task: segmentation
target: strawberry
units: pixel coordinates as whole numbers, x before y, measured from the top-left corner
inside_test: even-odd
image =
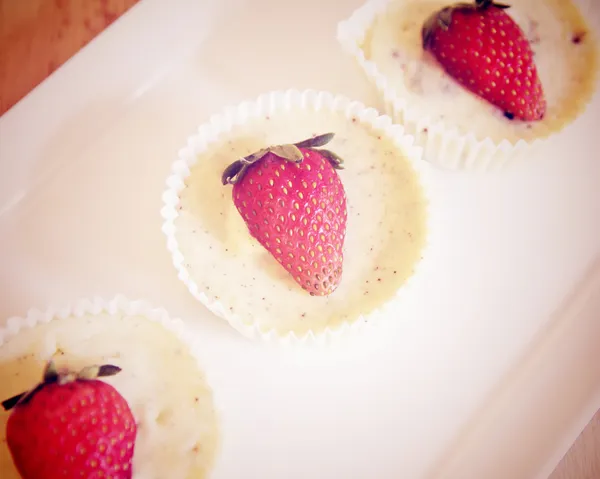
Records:
[[[546,106],[542,85],[533,60],[533,52],[525,35],[518,25],[506,12],[509,6],[497,3],[492,0],[477,0],[472,4],[460,3],[441,9],[429,17],[423,26],[422,35],[423,48],[432,54],[448,74],[466,88],[503,111],[507,118],[528,121],[539,121],[545,116]]]
[[[347,212],[345,190],[336,169],[342,169],[342,159],[329,150],[316,148],[327,144],[335,134],[329,133],[296,143],[268,147],[234,162],[224,171],[222,181],[224,185],[231,184],[234,204],[247,225],[249,232],[293,277],[298,284],[313,296],[325,296],[330,294],[339,286],[343,268],[343,248],[346,232]]]
[[[52,479],[97,478],[130,479],[132,475],[132,459],[137,430],[136,422],[125,399],[110,385],[95,378],[117,374],[121,368],[109,365],[87,367],[78,373],[57,370],[52,360],[48,362],[44,374],[43,381],[30,391],[16,396],[1,403],[5,410],[12,410],[6,425],[6,440],[15,465],[23,479]]]

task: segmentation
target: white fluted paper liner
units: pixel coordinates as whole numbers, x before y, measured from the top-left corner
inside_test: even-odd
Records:
[[[167,180],[167,188],[163,195],[164,206],[161,212],[164,220],[163,229],[178,277],[187,287],[192,295],[218,317],[226,320],[238,331],[247,337],[288,344],[311,343],[325,344],[343,335],[360,333],[366,325],[399,314],[397,305],[402,303],[402,296],[408,295],[424,271],[428,256],[427,252],[432,233],[432,217],[430,205],[428,172],[431,166],[422,161],[422,149],[414,146],[414,137],[405,134],[403,127],[393,123],[390,117],[380,115],[375,109],[366,107],[359,102],[326,92],[289,90],[272,92],[259,96],[255,101],[246,101],[235,107],[226,108],[223,113],[212,116],[208,122],[199,127],[198,132],[189,138],[186,147],[181,150],[172,168],[172,174]],[[335,327],[328,326],[322,331],[309,330],[304,334],[297,334],[293,331],[283,332],[272,329],[264,329],[259,318],[249,323],[230,311],[226,304],[209,296],[206,291],[201,290],[190,274],[177,239],[175,222],[179,215],[180,195],[185,186],[185,181],[200,154],[219,141],[221,135],[231,130],[234,125],[240,125],[262,116],[273,116],[278,112],[295,111],[299,109],[338,112],[348,118],[366,124],[389,139],[407,160],[419,179],[425,200],[427,236],[421,254],[422,259],[416,265],[414,274],[408,278],[392,300],[366,316],[360,316],[351,322],[344,322]]]
[[[386,113],[405,127],[407,133],[415,136],[417,145],[422,147],[424,151],[423,156],[425,160],[445,169],[490,171],[503,169],[534,154],[540,146],[562,130],[540,131],[539,137],[532,140],[519,139],[513,142],[507,139],[497,142],[488,137],[484,139],[477,139],[473,133],[461,133],[459,129],[441,121],[434,121],[427,117],[419,114],[419,106],[413,104],[395,88],[391,86],[387,78],[378,68],[376,63],[366,58],[362,45],[369,30],[377,17],[385,13],[393,0],[370,0],[358,9],[347,19],[338,24],[337,38],[344,50],[354,58],[368,79],[377,89],[383,100]],[[597,10],[597,0],[574,0],[593,31],[596,42],[600,29],[600,19]],[[592,99],[581,100],[577,116],[581,115]],[[406,87],[397,84],[399,91]],[[567,127],[575,118],[562,127]]]
[[[196,353],[200,348],[193,335],[190,335],[183,321],[177,318],[173,318],[163,309],[157,308],[142,300],[130,300],[120,294],[109,300],[97,297],[80,299],[69,303],[63,306],[50,306],[44,310],[31,308],[24,317],[12,317],[7,320],[5,326],[0,328],[0,348],[21,333],[40,325],[67,318],[80,318],[103,314],[123,316],[139,316],[159,324],[174,335],[189,351],[191,355],[195,360],[198,371],[202,373],[208,391],[212,397],[212,407],[217,423],[221,413],[216,405],[215,394],[210,387],[210,375],[206,373]],[[215,440],[216,449],[207,466],[210,470],[219,452],[218,436]],[[40,359],[45,360],[50,359],[45,357]]]

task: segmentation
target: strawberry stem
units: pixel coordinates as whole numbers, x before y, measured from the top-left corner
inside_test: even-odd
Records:
[[[241,180],[250,166],[261,160],[269,153],[271,153],[282,159],[295,163],[301,163],[304,157],[299,148],[317,151],[327,158],[334,168],[338,169],[342,169],[343,160],[336,154],[329,150],[321,149],[316,148],[326,145],[333,139],[335,133],[326,133],[293,144],[277,145],[265,148],[258,151],[236,161],[228,166],[224,171],[221,179],[223,185],[234,185]]]
[[[1,404],[4,410],[8,411],[16,406],[28,400],[45,385],[55,383],[64,384],[78,380],[92,380],[101,377],[106,377],[118,374],[122,369],[117,366],[108,364],[99,366],[97,365],[86,367],[77,373],[66,371],[59,371],[51,358],[47,363],[44,370],[42,382],[36,385],[32,390],[21,393],[3,401]]]

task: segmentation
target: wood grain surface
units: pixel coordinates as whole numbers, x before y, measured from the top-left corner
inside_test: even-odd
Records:
[[[10,108],[100,32],[139,0],[0,0],[0,116]]]
[[[549,479],[600,479],[600,412],[599,410],[578,438],[574,444],[551,475]]]
[[[139,0],[0,0],[0,116],[9,109],[69,58]],[[592,420],[551,476],[551,479],[600,479],[600,411]]]

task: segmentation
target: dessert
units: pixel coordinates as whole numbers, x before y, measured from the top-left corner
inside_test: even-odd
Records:
[[[370,78],[378,84],[396,118],[402,122],[424,148],[427,160],[450,166],[463,166],[467,163],[501,162],[527,150],[527,146],[560,130],[578,116],[592,97],[595,89],[598,69],[598,53],[595,33],[582,14],[587,4],[584,0],[577,2],[582,9],[570,1],[538,0],[506,1],[510,8],[505,9],[490,5],[488,1],[477,0],[478,9],[487,9],[487,18],[498,17],[506,28],[498,29],[484,21],[483,35],[475,28],[471,37],[462,39],[455,57],[458,64],[480,68],[482,64],[475,64],[476,56],[485,61],[490,58],[489,72],[504,82],[509,69],[527,71],[526,65],[534,65],[543,92],[544,114],[520,118],[517,111],[500,108],[479,94],[479,90],[494,89],[492,83],[478,85],[477,92],[467,88],[448,72],[427,41],[423,44],[423,34],[434,15],[456,4],[450,0],[391,0],[387,2],[375,1],[367,4],[339,27],[339,38],[359,61]],[[526,46],[512,26],[508,51],[496,49],[494,45],[514,20],[525,36]],[[528,99],[524,90],[516,91],[521,99],[533,103],[537,94],[536,81],[532,76]],[[506,97],[519,87],[512,77],[510,90],[497,90],[497,95]],[[447,36],[454,25],[441,35]],[[463,4],[475,6],[475,0]],[[527,59],[531,48],[533,60]],[[448,43],[446,53],[453,47]]]
[[[211,392],[195,359],[183,341],[179,323],[169,319],[163,311],[152,309],[140,303],[131,303],[118,299],[109,303],[99,301],[92,303],[82,302],[59,312],[40,313],[33,311],[26,319],[10,320],[11,329],[0,331],[0,399],[5,400],[29,390],[40,381],[40,376],[49,360],[53,359],[59,371],[65,369],[76,372],[94,365],[110,365],[120,368],[119,374],[98,379],[114,388],[116,393],[124,398],[135,420],[136,434],[132,461],[133,479],[157,479],[167,477],[186,479],[206,477],[213,463],[217,445],[217,426]],[[12,412],[0,409],[0,476],[4,479],[21,479],[6,443],[7,422]],[[68,440],[60,446],[70,446]],[[94,467],[101,467],[100,461]]]
[[[175,174],[167,181],[171,188],[165,193],[164,228],[179,276],[198,300],[246,335],[283,338],[305,338],[339,330],[344,326],[364,323],[372,314],[395,301],[413,275],[424,253],[428,228],[427,200],[422,182],[424,171],[417,151],[398,125],[357,103],[323,93],[273,92],[213,119],[210,125],[202,126],[197,137],[192,137],[173,168]],[[268,194],[263,203],[289,197],[282,213],[263,211],[258,203],[243,204],[243,194],[236,201],[238,191],[222,184],[228,168],[238,160],[275,145],[288,145],[312,138],[320,145],[325,131],[330,133],[327,145],[308,154],[298,168],[324,165],[323,177],[295,176],[291,187],[278,183],[281,189],[268,199],[269,189],[277,184],[263,172],[260,194]],[[282,239],[281,253],[272,254],[252,234],[254,220],[281,223],[281,217],[292,233],[293,242]],[[274,176],[297,168],[292,162],[269,156],[280,169],[269,167]],[[298,273],[298,266],[312,270],[310,278],[291,273],[288,264]],[[314,197],[318,209],[301,218],[299,211],[313,203]],[[325,262],[329,270],[317,280],[316,274]],[[339,164],[342,158],[344,169],[336,172],[330,163]],[[252,195],[258,194],[256,176],[252,175],[253,185]],[[314,183],[322,189],[311,192]],[[313,288],[316,280],[321,289]],[[302,228],[310,225],[311,232]]]

